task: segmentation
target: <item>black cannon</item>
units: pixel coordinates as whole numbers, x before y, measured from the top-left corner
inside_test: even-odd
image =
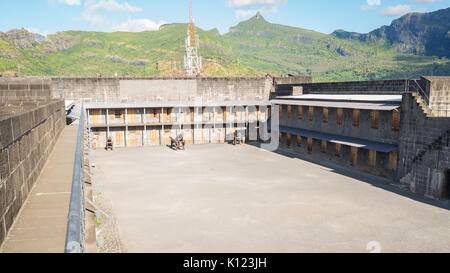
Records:
[[[176,139],[170,137],[171,143],[170,147],[175,150],[185,150],[185,141],[183,135],[181,135],[181,134],[177,136]]]

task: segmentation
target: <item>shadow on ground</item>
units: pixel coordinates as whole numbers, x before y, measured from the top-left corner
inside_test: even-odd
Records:
[[[382,189],[413,200],[444,209],[450,210],[450,200],[440,199],[433,199],[418,195],[405,189],[403,189],[393,185],[395,181],[386,178],[380,177],[333,163],[320,160],[311,159],[293,151],[286,149],[280,148],[273,152],[290,158],[295,158],[319,165],[332,169],[331,172],[332,172],[352,178]],[[261,148],[261,143],[246,143],[245,145],[255,146],[253,147]]]

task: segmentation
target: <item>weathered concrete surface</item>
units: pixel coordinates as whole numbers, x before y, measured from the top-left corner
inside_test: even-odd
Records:
[[[164,77],[113,77],[107,78],[73,77],[56,77],[52,79],[52,95],[55,99],[63,97],[78,102],[140,102],[145,101],[150,102],[165,101],[163,102],[178,101],[201,101],[210,102],[240,100],[268,100],[273,83],[268,77],[210,77],[188,78]],[[303,83],[304,77],[300,76],[298,77],[292,77],[299,83]]]
[[[436,117],[428,118],[425,114],[422,108],[411,94],[404,94],[402,102],[401,133],[399,143],[399,168],[397,174],[397,180],[413,192],[433,198],[450,198],[449,192],[443,192],[448,185],[448,178],[444,175],[447,170],[450,170],[450,118],[442,117]],[[420,152],[423,152],[423,157],[419,156]]]
[[[9,231],[19,211],[24,203],[43,168],[49,155],[53,149],[55,143],[64,126],[65,122],[64,101],[58,100],[14,115],[0,116],[0,246],[4,240],[6,233]]]
[[[112,200],[122,240],[128,252],[367,252],[367,244],[372,241],[380,242],[382,252],[450,252],[450,211],[442,208],[414,200],[379,187],[370,179],[365,182],[340,174],[340,170],[327,168],[294,158],[260,150],[252,146],[210,145],[189,146],[186,151],[175,152],[165,147],[117,149],[112,153],[101,150],[93,151],[92,156],[97,166],[94,172],[97,183],[103,184],[102,191]]]
[[[64,251],[71,188],[78,126],[72,125],[64,128],[43,170],[29,196],[22,208],[11,229],[0,251],[7,253],[55,253]]]

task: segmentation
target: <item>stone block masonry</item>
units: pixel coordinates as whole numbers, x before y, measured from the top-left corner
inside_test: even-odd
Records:
[[[50,101],[44,105],[22,113],[1,118],[0,121],[0,245],[2,244],[6,236],[28,195],[36,181],[58,137],[65,125],[66,120],[63,100],[57,100],[55,101]]]
[[[412,191],[421,195],[436,198],[449,198],[448,193],[442,192],[443,188],[448,187],[448,182],[450,178],[446,173],[450,168],[450,152],[449,141],[450,119],[445,117],[427,117],[423,110],[411,94],[404,94],[402,105],[401,132],[399,144],[399,167],[397,175],[398,180]],[[424,155],[420,156],[421,152]]]
[[[274,82],[278,81],[283,83],[298,84],[312,81],[310,77],[297,76],[293,77],[201,77],[197,78],[169,77],[111,77],[107,78],[89,77],[57,77],[51,78],[52,86],[52,98],[63,98],[80,102],[172,102],[176,101],[191,102],[207,102],[240,101],[256,100],[259,101],[267,101],[273,88]]]
[[[0,103],[2,103],[19,100],[22,101],[50,100],[51,96],[51,89],[50,80],[41,78],[36,78],[0,78]]]

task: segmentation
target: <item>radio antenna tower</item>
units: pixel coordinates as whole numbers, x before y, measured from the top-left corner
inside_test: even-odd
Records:
[[[202,64],[202,59],[198,55],[199,39],[196,34],[194,22],[192,14],[192,1],[190,1],[189,11],[190,13],[190,20],[187,33],[187,37],[185,41],[186,55],[184,58],[185,67],[187,76],[199,76],[201,72]]]

